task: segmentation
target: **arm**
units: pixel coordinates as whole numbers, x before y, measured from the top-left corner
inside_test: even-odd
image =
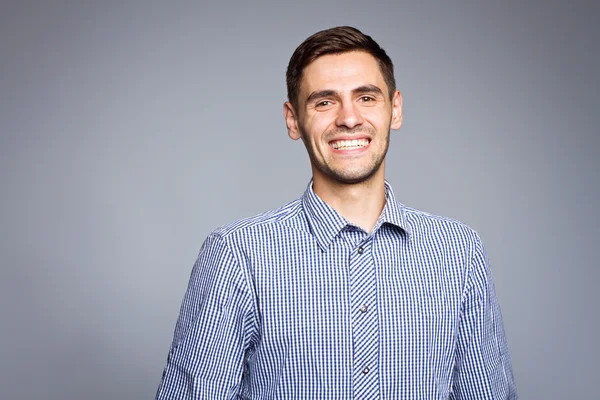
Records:
[[[463,298],[456,353],[456,361],[451,399],[498,400],[517,399],[516,391],[511,363],[506,342],[500,309],[496,296],[486,253],[479,238],[477,236],[471,264],[471,268]]]
[[[241,383],[246,351],[251,346],[257,331],[253,300],[246,277],[231,251],[221,237],[214,234],[207,238],[194,265],[175,330],[173,342],[168,355],[167,364],[156,396],[157,400],[176,399],[231,399],[236,397]]]

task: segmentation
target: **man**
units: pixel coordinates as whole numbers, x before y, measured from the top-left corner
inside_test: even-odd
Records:
[[[295,50],[287,70],[288,101],[283,106],[289,137],[302,140],[310,157],[313,178],[303,196],[279,209],[217,229],[206,240],[191,274],[157,399],[516,399],[516,391],[499,309],[484,249],[476,233],[457,221],[427,214],[399,204],[383,175],[391,128],[399,129],[402,123],[402,98],[395,85],[392,62],[375,41],[352,27],[338,27],[313,34]]]

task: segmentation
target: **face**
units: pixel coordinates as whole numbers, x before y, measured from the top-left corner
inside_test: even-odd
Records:
[[[317,180],[348,184],[362,183],[377,176],[383,179],[383,165],[389,142],[390,129],[399,129],[402,123],[401,96],[397,90],[391,100],[388,89],[376,59],[367,52],[349,52],[340,54],[321,56],[304,69],[300,87],[297,110],[288,102],[283,106],[289,135],[293,140],[302,139],[310,157],[313,173],[313,180]]]

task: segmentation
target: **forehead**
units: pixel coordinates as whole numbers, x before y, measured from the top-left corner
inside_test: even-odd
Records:
[[[378,86],[383,92],[387,92],[387,87],[377,60],[371,55],[365,52],[357,51],[338,54],[325,55],[318,58],[307,66],[303,72],[301,88],[301,92],[310,93],[316,90],[334,90],[338,91],[351,90],[358,86],[370,84]]]

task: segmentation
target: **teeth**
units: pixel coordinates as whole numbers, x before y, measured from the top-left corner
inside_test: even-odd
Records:
[[[342,140],[333,142],[329,145],[335,149],[339,149],[344,150],[360,148],[365,146],[370,142],[366,139],[361,139],[359,140]]]

